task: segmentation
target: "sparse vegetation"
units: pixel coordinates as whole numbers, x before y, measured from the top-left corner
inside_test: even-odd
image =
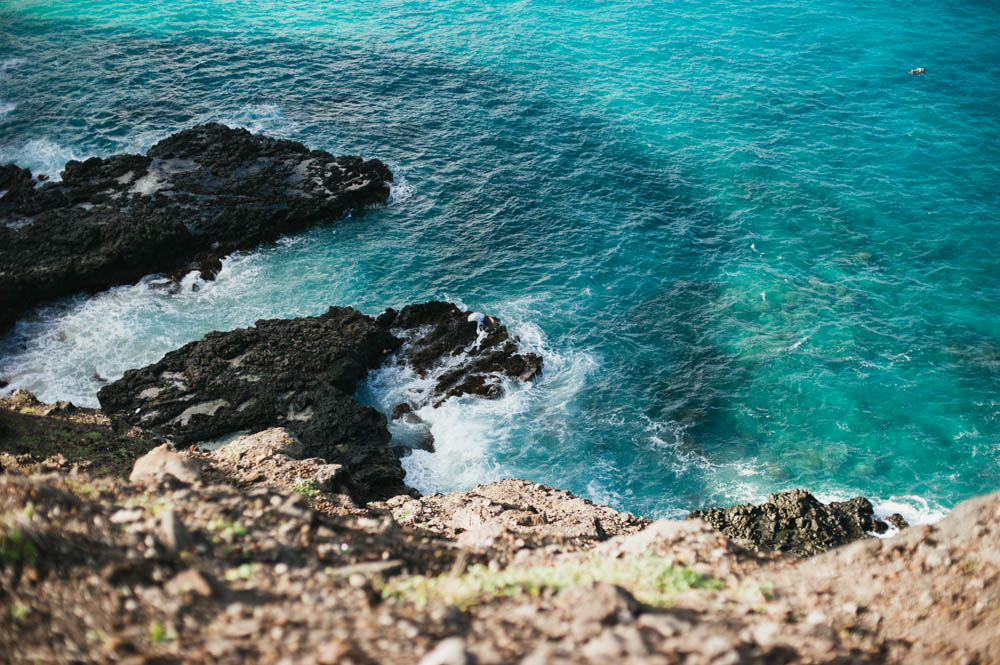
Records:
[[[155,621],[150,624],[149,635],[150,633],[150,641],[156,644],[162,643],[168,640],[166,631],[161,623],[157,621]]]
[[[461,574],[451,573],[435,577],[405,576],[394,578],[385,583],[381,591],[384,599],[394,598],[423,605],[434,598],[465,608],[499,596],[536,595],[547,589],[558,590],[599,581],[620,585],[630,590],[640,601],[659,606],[669,605],[676,593],[691,589],[719,590],[724,584],[715,578],[697,573],[688,568],[674,565],[671,560],[652,555],[624,559],[602,559],[595,557],[554,566],[511,566],[496,572],[484,565],[474,565]]]
[[[313,480],[304,480],[294,485],[291,489],[306,498],[314,498],[322,494],[319,488]]]
[[[33,563],[37,557],[37,551],[34,543],[29,539],[18,529],[8,528],[0,532],[0,565],[6,566],[27,563]]]

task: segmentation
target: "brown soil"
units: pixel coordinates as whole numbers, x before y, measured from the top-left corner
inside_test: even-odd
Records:
[[[699,520],[653,522],[593,504],[560,490],[511,479],[461,492],[359,506],[337,491],[336,474],[320,461],[300,460],[280,430],[213,453],[179,452],[200,469],[201,479],[188,485],[167,474],[145,486],[127,481],[135,457],[159,442],[137,438],[87,466],[89,452],[46,460],[67,430],[74,441],[95,440],[109,431],[98,413],[39,416],[37,406],[13,406],[5,402],[4,469],[0,476],[0,656],[14,663],[526,663],[1000,663],[1000,493],[964,503],[936,526],[908,528],[891,540],[868,539],[807,559],[748,551]],[[26,442],[25,431],[42,443]]]

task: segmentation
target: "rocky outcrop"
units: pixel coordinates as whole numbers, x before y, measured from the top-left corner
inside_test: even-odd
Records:
[[[400,524],[420,527],[454,539],[469,547],[489,550],[493,558],[502,560],[545,546],[566,549],[586,549],[616,536],[634,533],[649,525],[650,520],[594,503],[565,491],[519,479],[507,479],[475,487],[469,491],[416,497],[397,496],[385,503]]]
[[[885,533],[889,525],[875,517],[873,505],[865,497],[857,497],[848,501],[823,504],[805,490],[795,489],[770,495],[767,502],[759,505],[745,504],[733,506],[725,509],[717,508],[693,511],[687,517],[702,519],[735,541],[764,550],[778,550],[802,556],[810,556],[866,537],[871,533]],[[894,525],[902,517],[893,515]]]
[[[541,375],[542,359],[535,353],[519,354],[517,341],[497,319],[462,310],[452,303],[434,301],[426,303],[406,306],[400,312],[390,308],[377,318],[378,325],[393,332],[403,342],[396,362],[408,365],[421,376],[433,375],[436,379],[434,387],[424,398],[437,405],[447,398],[469,394],[492,399],[500,396],[502,392],[500,381],[504,378],[529,381]],[[394,410],[394,415],[402,415],[424,404],[400,404]]]
[[[301,440],[308,454],[344,466],[354,479],[356,492],[367,497],[388,496],[404,491],[402,467],[388,446],[390,437],[384,416],[371,407],[359,404],[352,398],[359,382],[397,347],[399,342],[370,318],[350,308],[333,308],[321,316],[282,320],[260,320],[254,327],[222,333],[216,332],[172,352],[151,366],[127,372],[123,378],[102,388],[98,395],[103,410],[120,426],[137,426],[182,444],[212,439],[239,431],[255,432],[275,426],[285,427]]]
[[[28,170],[11,165],[0,166],[0,329],[11,324],[23,311],[41,301],[82,291],[96,291],[135,281],[147,274],[199,267],[206,277],[221,267],[217,258],[234,250],[247,248],[317,223],[335,220],[352,210],[387,201],[392,173],[381,161],[335,156],[293,141],[275,139],[209,123],[176,134],[155,144],[145,155],[124,154],[67,163],[60,182],[38,183]]]
[[[242,436],[210,453],[189,452],[201,460],[205,467],[221,477],[244,487],[262,485],[293,490],[307,496],[316,496],[321,493],[336,494],[345,492],[343,467],[338,464],[330,464],[321,458],[304,458],[304,447],[297,437],[285,428],[272,428],[258,433]]]
[[[153,365],[126,373],[123,378],[102,388],[98,395],[102,407],[120,428],[139,427],[182,444],[204,441],[237,432],[256,432],[272,427],[284,427],[302,442],[305,455],[344,466],[344,481],[360,501],[411,492],[405,486],[398,451],[392,450],[385,416],[373,408],[359,404],[353,397],[360,381],[395,352],[397,362],[410,363],[419,371],[428,372],[439,366],[446,375],[460,378],[439,381],[439,390],[428,397],[437,402],[467,392],[489,398],[498,396],[499,389],[479,390],[482,386],[497,386],[502,376],[528,380],[539,373],[542,359],[532,354],[519,355],[516,342],[502,325],[480,334],[478,324],[453,304],[433,302],[389,311],[377,320],[349,308],[334,307],[322,316],[258,321],[254,327],[222,333],[217,331],[170,353]],[[405,343],[392,332],[413,340]]]

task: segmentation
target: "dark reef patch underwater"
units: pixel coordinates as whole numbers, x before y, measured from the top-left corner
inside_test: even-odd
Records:
[[[68,160],[144,151],[179,129],[215,121],[301,142],[313,149],[381,159],[395,176],[388,203],[228,258],[210,284],[190,274],[177,294],[156,290],[149,279],[90,297],[74,296],[33,309],[0,339],[0,380],[52,400],[95,406],[102,385],[214,330],[242,328],[259,319],[319,315],[333,303],[371,314],[435,298],[496,315],[546,364],[541,382],[508,386],[501,400],[454,400],[425,413],[438,452],[416,451],[403,461],[418,490],[452,490],[511,475],[525,477],[645,515],[678,516],[698,507],[762,499],[779,488],[808,487],[824,500],[869,495],[880,513],[899,511],[912,521],[934,518],[962,499],[1000,487],[1000,180],[1000,91],[990,67],[1000,49],[994,9],[989,3],[957,2],[935,7],[838,1],[770,4],[711,1],[677,7],[658,3],[506,5],[450,1],[418,8],[398,3],[236,3],[223,14],[211,3],[177,0],[156,3],[13,0],[0,8],[0,159],[55,178]],[[372,374],[357,398],[386,412],[426,384],[415,374],[390,367]],[[928,68],[924,77],[905,74],[917,63]]]

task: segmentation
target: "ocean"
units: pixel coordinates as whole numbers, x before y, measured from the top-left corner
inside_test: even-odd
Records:
[[[958,501],[1000,487],[1000,92],[995,69],[1000,52],[1000,12],[993,2],[865,3],[850,0],[634,2],[423,2],[6,0],[0,7],[0,158],[55,177],[66,160],[144,150],[173,131],[214,120],[340,153],[383,159],[397,176],[389,204],[227,259],[217,280],[172,296],[141,284],[45,304],[0,339],[0,377],[43,398],[97,406],[98,377],[112,379],[208,332],[250,325],[257,319],[319,314],[334,303],[369,312],[439,298],[496,315],[546,360],[544,376],[531,386],[510,385],[500,401],[465,399],[422,410],[438,449],[405,457],[408,482],[424,492],[457,490],[502,477],[521,476],[644,515],[675,518],[696,507],[764,499],[769,492],[803,486],[826,500],[860,494],[915,521],[935,520]],[[385,410],[422,381],[395,368],[373,373],[358,397]]]

